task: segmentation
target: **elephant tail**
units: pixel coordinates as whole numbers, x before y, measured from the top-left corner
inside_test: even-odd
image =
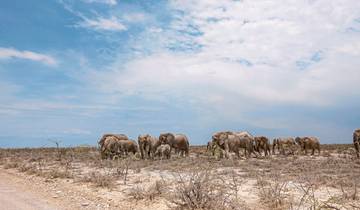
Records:
[[[190,147],[189,142],[186,138],[187,142],[186,140],[186,150],[185,153],[187,157],[189,154],[189,149]]]

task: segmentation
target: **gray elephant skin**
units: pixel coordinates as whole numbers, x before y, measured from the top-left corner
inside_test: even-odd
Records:
[[[158,146],[155,153],[155,156],[158,156],[161,160],[165,158],[168,159],[172,158],[171,157],[171,148],[169,144],[163,144],[159,146]]]
[[[319,155],[320,153],[320,143],[318,139],[319,138],[313,137],[296,137],[295,140],[298,145],[299,145],[302,152],[304,151],[306,156],[307,154],[307,150],[310,149],[312,150],[311,156],[312,154],[313,156],[316,149],[318,152]]]
[[[254,137],[255,145],[255,151],[256,151],[261,154],[262,151],[264,151],[265,155],[266,156],[270,155],[271,151],[270,153],[270,146],[269,139],[267,137],[263,136],[257,136],[259,137]]]
[[[138,138],[138,143],[141,156],[142,159],[149,158],[153,158],[154,156],[154,154],[157,148],[160,144],[159,143],[159,139],[156,137],[152,136],[148,134],[144,134],[146,135],[139,135]]]
[[[224,131],[220,131],[213,134],[212,139],[213,143],[217,145],[220,148],[225,151],[225,157],[229,159],[229,152],[234,152],[240,159],[240,149],[242,148],[244,149],[244,153],[246,157],[251,154],[254,153],[254,144],[253,146],[254,139],[252,135],[245,131],[239,132]]]
[[[180,153],[181,156],[186,155],[184,156],[188,156],[189,154],[189,141],[185,134],[181,134],[163,133],[161,135],[160,133],[159,140],[160,144],[169,144],[171,148],[171,150],[174,149],[175,151],[175,153]]]

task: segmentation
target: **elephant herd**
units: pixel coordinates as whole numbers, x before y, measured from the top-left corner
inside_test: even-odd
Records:
[[[233,152],[240,158],[240,150],[243,149],[245,157],[249,157],[252,153],[256,156],[264,154],[266,156],[276,153],[276,149],[280,154],[293,154],[296,147],[300,148],[301,152],[307,153],[309,149],[312,150],[312,155],[314,155],[316,149],[320,155],[320,144],[319,140],[315,137],[296,137],[295,139],[291,137],[285,138],[274,138],[272,145],[267,137],[263,136],[253,136],[249,133],[245,131],[240,132],[224,131],[220,131],[222,132],[217,132],[212,136],[212,140],[208,142],[207,149],[209,151],[214,155],[216,147],[220,149],[221,153],[225,153],[225,157],[228,158],[229,156],[229,152]]]
[[[207,151],[214,155],[216,150],[219,149],[222,157],[224,154],[226,158],[229,158],[229,153],[235,153],[236,157],[240,157],[240,151],[243,150],[245,157],[249,157],[253,154],[257,157],[263,154],[266,156],[278,153],[283,155],[294,154],[296,150],[300,149],[300,152],[307,155],[310,149],[313,156],[316,150],[320,155],[320,143],[317,137],[300,137],[274,138],[271,144],[270,141],[266,136],[253,136],[247,131],[236,132],[230,131],[221,131],[213,134],[212,139],[207,145]],[[100,152],[102,159],[126,156],[130,153],[134,154],[139,153],[142,159],[153,159],[157,157],[161,159],[170,159],[172,152],[179,156],[189,156],[189,140],[185,134],[162,133],[158,137],[149,135],[150,134],[139,135],[137,142],[128,138],[125,134],[104,134],[98,143],[100,148]],[[353,142],[356,152],[357,157],[360,158],[360,129],[356,129],[353,134]]]
[[[100,152],[102,159],[110,158],[113,159],[117,157],[127,156],[130,153],[137,154],[135,153],[140,153],[142,159],[148,158],[152,159],[156,157],[170,159],[172,151],[181,156],[189,156],[189,141],[187,137],[183,134],[162,133],[159,137],[148,135],[150,134],[140,135],[138,136],[138,140],[137,142],[128,138],[125,134],[104,134],[98,143],[100,148]]]

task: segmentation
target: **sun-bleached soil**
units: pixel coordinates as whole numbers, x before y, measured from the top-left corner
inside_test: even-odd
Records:
[[[190,157],[183,158],[173,155],[170,160],[140,160],[137,155],[115,160],[101,160],[97,149],[88,147],[63,148],[15,149],[0,149],[0,203],[7,203],[7,209],[311,209],[355,209],[360,208],[360,197],[358,191],[358,184],[360,180],[360,160],[355,157],[352,145],[323,145],[321,154],[312,156],[299,154],[285,156],[277,154],[266,157],[237,158],[233,156],[229,159],[221,159],[218,152],[213,156],[206,151],[206,147],[191,147]]]

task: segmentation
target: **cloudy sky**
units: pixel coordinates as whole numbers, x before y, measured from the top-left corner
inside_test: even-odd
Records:
[[[36,1],[2,0],[0,7],[0,147],[52,146],[51,140],[59,140],[63,145],[94,144],[104,132],[127,133],[133,139],[141,133],[158,134],[165,131],[186,133],[193,144],[204,144],[215,130],[247,130],[256,135],[265,135],[269,137],[307,135],[318,136],[323,143],[350,143],[352,136],[352,131],[360,125],[360,1],[356,0],[232,0],[156,0],[152,1],[112,0],[80,0]]]

